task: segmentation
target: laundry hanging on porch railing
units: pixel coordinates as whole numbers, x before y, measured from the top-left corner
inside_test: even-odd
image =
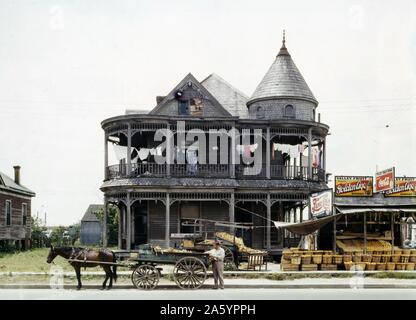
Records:
[[[246,157],[250,157],[251,155],[251,153],[255,152],[255,151],[258,147],[258,143],[254,143],[256,144],[246,145],[238,145],[236,146],[236,150],[238,155],[243,155]]]
[[[280,151],[280,152],[288,154],[292,159],[298,158],[304,151],[305,147],[303,144],[292,145],[286,144],[273,143],[273,159],[275,151]]]
[[[127,150],[128,150],[127,146],[121,146],[117,144],[114,143],[113,146],[114,153],[117,160],[119,163],[122,159],[126,159],[127,157]],[[131,150],[131,160],[132,162],[136,162],[136,161],[139,156],[139,151],[135,148],[133,147]]]
[[[313,146],[311,150],[312,156],[312,166],[316,168],[320,166],[320,160],[321,152],[319,147],[317,146]]]

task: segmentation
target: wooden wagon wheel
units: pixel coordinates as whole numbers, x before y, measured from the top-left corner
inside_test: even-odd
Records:
[[[199,259],[195,257],[183,257],[175,264],[173,272],[174,279],[176,283],[180,288],[185,289],[197,289],[201,287],[205,281],[207,276],[207,272],[206,267],[203,262]]]
[[[155,288],[159,282],[160,276],[159,272],[154,266],[146,264],[144,264],[135,268],[132,274],[131,280],[135,287],[139,289],[150,290]]]
[[[221,247],[224,249],[225,255],[224,260],[224,264],[225,270],[236,270],[237,268],[236,261],[235,263],[234,255],[232,251],[229,247],[223,246]]]

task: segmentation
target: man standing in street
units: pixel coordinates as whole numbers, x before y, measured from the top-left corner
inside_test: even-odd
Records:
[[[221,247],[220,243],[217,239],[214,244],[214,248],[211,250],[207,251],[212,262],[212,266],[214,281],[214,289],[224,289],[224,281],[223,277],[225,252],[223,248]]]

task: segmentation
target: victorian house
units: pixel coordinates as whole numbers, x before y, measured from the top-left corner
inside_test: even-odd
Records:
[[[105,208],[110,202],[120,208],[119,248],[130,250],[139,244],[150,243],[171,247],[173,234],[199,232],[198,224],[186,225],[184,221],[201,219],[231,223],[246,223],[253,227],[244,231],[223,227],[243,237],[247,245],[277,253],[285,247],[297,245],[299,238],[289,232],[272,227],[271,220],[292,222],[310,219],[307,208],[309,194],[329,188],[326,184],[326,137],[329,127],[321,122],[317,112],[318,102],[293,61],[284,42],[274,61],[252,95],[248,97],[214,73],[200,82],[190,73],[165,96],[158,96],[156,106],[149,112],[126,111],[125,115],[116,116],[103,121],[105,154],[104,181],[101,187],[105,200]],[[116,155],[112,161],[109,155],[113,148]],[[163,163],[161,159],[171,160]]]
[[[4,246],[6,244],[15,246],[19,248],[25,249],[30,247],[31,231],[31,198],[35,196],[35,193],[21,184],[20,177],[20,166],[14,166],[14,179],[1,172],[0,173],[0,244]]]

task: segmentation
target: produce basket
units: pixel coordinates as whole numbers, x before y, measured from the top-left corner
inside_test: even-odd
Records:
[[[410,255],[411,251],[411,249],[402,249],[402,255]]]
[[[415,269],[415,263],[406,263],[406,265],[405,270],[410,271],[416,270]]]
[[[386,269],[386,263],[377,263],[376,266],[376,270],[381,271],[387,270]]]
[[[344,254],[343,256],[343,260],[344,264],[346,262],[352,262],[352,255],[348,254]]]
[[[376,266],[376,263],[371,262],[367,262],[366,265],[366,270],[372,271],[375,270]]]
[[[367,262],[365,263],[370,262],[372,261],[372,256],[368,254],[364,254],[363,256],[362,254],[362,262]]]
[[[301,256],[299,255],[292,255],[291,258],[291,264],[293,264],[300,265],[301,263]]]
[[[411,256],[407,255],[403,255],[402,253],[400,261],[402,263],[408,263],[409,261],[409,257]]]
[[[354,263],[352,262],[344,262],[344,266],[347,271],[350,271],[354,265]]]
[[[409,262],[414,263],[416,263],[416,255],[410,255],[409,260]]]
[[[333,255],[333,263],[336,264],[341,264],[343,261],[343,256],[341,255]]]
[[[325,264],[331,264],[332,262],[333,256],[328,254],[324,254],[322,257],[322,263]]]
[[[313,256],[309,255],[302,255],[301,257],[301,261],[302,265],[307,265],[311,264],[311,257]]]
[[[394,249],[393,252],[395,255],[401,255],[402,254],[402,250],[400,249]]]
[[[386,270],[390,271],[394,271],[395,269],[396,264],[392,262],[388,262],[386,265]]]
[[[381,259],[381,255],[373,255],[372,258],[372,262],[379,263],[380,263]]]
[[[291,257],[293,253],[291,250],[286,250],[288,249],[284,250],[283,249],[282,256],[283,258],[287,260],[287,259],[291,259]]]
[[[406,267],[406,263],[396,263],[396,270],[405,270]]]
[[[391,257],[391,262],[398,263],[400,262],[400,259],[401,255],[395,254],[394,253]]]
[[[315,255],[315,253],[312,257],[312,262],[315,264],[321,264],[322,262],[322,255]],[[416,256],[415,257],[416,259]]]
[[[382,257],[381,258],[380,262],[385,263],[390,262],[391,256],[391,254],[384,254],[380,256]]]
[[[354,270],[359,271],[364,271],[366,268],[366,263],[362,262],[358,262],[360,263],[355,263]]]
[[[354,255],[353,258],[353,262],[358,263],[362,261],[362,254],[358,253]]]
[[[416,255],[416,249],[411,249],[410,255]]]

